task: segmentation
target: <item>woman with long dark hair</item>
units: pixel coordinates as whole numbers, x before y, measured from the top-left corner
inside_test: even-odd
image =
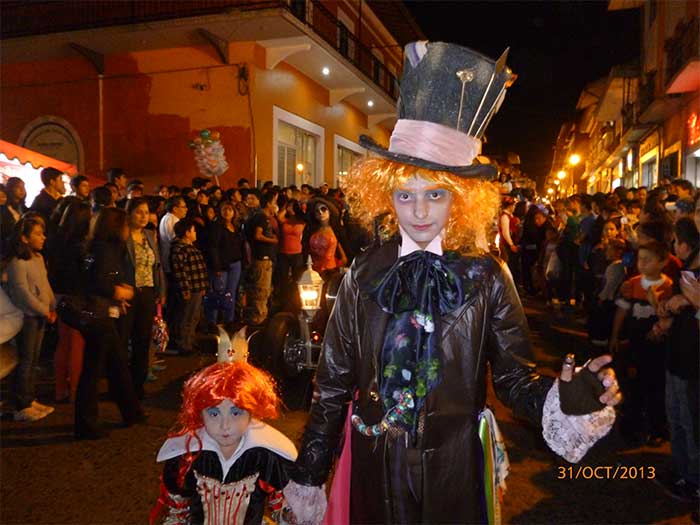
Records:
[[[347,258],[336,233],[338,231],[339,215],[335,206],[325,199],[317,198],[310,202],[308,207],[309,225],[308,250],[312,260],[313,269],[317,271],[326,282],[343,267],[347,264]]]
[[[75,410],[75,434],[77,439],[98,439],[103,436],[97,426],[98,412],[98,381],[101,361],[106,360],[106,368],[110,389],[115,398],[125,424],[130,425],[146,419],[137,399],[122,342],[117,326],[119,319],[126,311],[126,303],[134,298],[133,275],[129,275],[126,241],[129,235],[126,211],[116,208],[104,208],[92,219],[88,239],[86,263],[86,293],[94,319],[83,331],[86,343],[83,367],[77,392]]]
[[[73,201],[64,211],[59,223],[57,233],[49,247],[49,279],[56,295],[76,295],[80,293],[81,274],[80,269],[85,256],[85,242],[88,234],[91,216],[90,206],[83,202]],[[68,400],[75,402],[82,365],[85,342],[81,332],[58,319],[58,342],[54,356],[55,388],[56,402]]]
[[[210,288],[204,300],[206,317],[210,325],[215,325],[218,320],[219,313],[222,313],[224,323],[231,323],[235,321],[237,293],[241,275],[243,252],[243,236],[237,220],[237,213],[233,203],[224,201],[220,206],[218,219],[211,223],[207,248],[207,259],[209,274]]]
[[[134,293],[125,314],[121,319],[120,332],[124,345],[131,341],[130,371],[137,397],[143,400],[144,392],[144,384],[148,376],[149,350],[153,321],[156,311],[157,302],[163,303],[165,294],[164,280],[155,232],[148,228],[150,213],[148,199],[144,197],[137,197],[128,201],[126,209],[129,234],[126,243],[128,255],[126,262],[129,278],[133,277]]]
[[[280,227],[279,233],[280,241],[276,267],[276,276],[275,281],[278,285],[281,305],[288,303],[296,294],[291,293],[293,285],[297,283],[305,268],[302,239],[307,226],[300,203],[295,199],[288,199],[277,216]]]

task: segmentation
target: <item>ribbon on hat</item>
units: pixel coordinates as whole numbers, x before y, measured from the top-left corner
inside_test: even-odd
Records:
[[[389,152],[415,157],[446,166],[467,166],[472,164],[474,160],[481,152],[482,141],[455,129],[434,122],[403,119],[399,119],[395,126],[390,139]]]

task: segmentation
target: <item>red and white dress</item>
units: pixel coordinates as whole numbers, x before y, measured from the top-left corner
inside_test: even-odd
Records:
[[[297,455],[296,449],[288,438],[275,429],[261,422],[252,420],[238,448],[229,459],[224,458],[216,441],[210,437],[203,427],[196,432],[201,444],[201,451],[197,437],[187,435],[170,438],[164,443],[158,454],[157,461],[164,462],[160,497],[151,517],[160,516],[160,522],[167,525],[184,524],[225,525],[261,524],[267,503],[275,514],[282,510],[284,503],[282,491],[289,479],[287,471]],[[184,479],[184,483],[179,483],[180,470],[188,451],[199,451]]]

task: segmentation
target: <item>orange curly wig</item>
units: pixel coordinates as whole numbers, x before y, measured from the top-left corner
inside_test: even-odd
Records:
[[[207,408],[215,406],[228,399],[237,407],[246,411],[255,419],[272,419],[277,417],[280,400],[276,392],[276,383],[268,373],[242,361],[231,363],[217,363],[201,370],[188,379],[183,388],[183,402],[175,430],[170,436],[176,436],[194,432],[203,426],[202,411]]]
[[[340,184],[346,196],[352,215],[370,231],[375,217],[388,212],[382,225],[385,232],[392,234],[399,231],[393,205],[393,192],[402,187],[411,177],[420,177],[430,181],[452,193],[452,208],[446,228],[444,242],[447,249],[457,250],[467,253],[480,253],[487,250],[487,232],[492,226],[500,205],[500,193],[498,187],[492,182],[479,179],[466,179],[444,171],[435,171],[382,158],[372,157],[358,160],[342,180]]]

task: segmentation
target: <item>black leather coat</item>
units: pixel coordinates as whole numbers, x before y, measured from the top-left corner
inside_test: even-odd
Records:
[[[489,364],[496,394],[516,415],[539,425],[546,394],[554,379],[538,375],[532,362],[527,322],[510,274],[499,260],[486,256],[488,276],[463,306],[442,317],[442,382],[427,396],[421,435],[406,455],[406,434],[368,438],[352,430],[351,523],[478,523],[484,520],[480,443],[478,437],[478,413],[485,407],[487,371]],[[313,404],[294,478],[299,484],[320,485],[326,480],[339,442],[348,403],[356,390],[359,396],[354,410],[369,425],[379,422],[383,415],[379,391],[381,352],[388,317],[369,295],[373,283],[387,271],[398,258],[399,244],[396,240],[370,250],[356,259],[341,286],[326,331],[322,355],[317,374],[318,401]],[[407,459],[413,463],[412,474],[400,474]],[[411,501],[396,501],[403,492]],[[397,487],[397,483],[411,486],[407,488]]]

